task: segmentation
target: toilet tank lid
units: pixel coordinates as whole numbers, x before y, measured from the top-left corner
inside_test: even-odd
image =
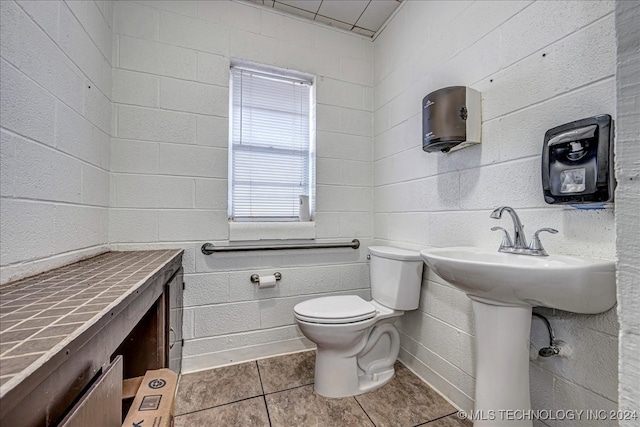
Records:
[[[410,250],[386,246],[370,246],[368,249],[370,254],[379,257],[403,261],[420,261],[421,257],[419,252]]]

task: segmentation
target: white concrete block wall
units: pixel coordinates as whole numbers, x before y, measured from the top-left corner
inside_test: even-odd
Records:
[[[616,2],[617,69],[617,84],[616,88],[618,113],[616,132],[617,143],[616,150],[617,163],[616,170],[618,185],[616,192],[617,201],[616,216],[618,291],[618,313],[620,321],[619,340],[619,383],[618,390],[620,411],[636,411],[640,397],[640,313],[637,302],[640,297],[640,217],[640,114],[638,107],[640,100],[640,56],[638,52],[640,41],[640,30],[637,23],[640,18],[640,4],[633,2]],[[638,421],[633,419],[620,420],[620,426],[627,427],[637,425]]]
[[[373,44],[367,39],[249,5],[228,1],[135,2],[121,1],[115,3],[115,54],[113,76],[114,133],[112,143],[112,162],[110,236],[112,247],[120,249],[173,246],[185,248],[185,367],[187,371],[313,346],[295,329],[292,308],[295,303],[314,296],[351,293],[369,296],[366,248],[373,234],[372,169],[372,98]],[[206,240],[221,243],[229,240],[227,209],[229,70],[231,57],[310,73],[317,76],[317,200],[316,239],[323,240],[360,238],[363,244],[359,252],[352,249],[203,255],[199,249]],[[252,274],[272,274],[278,270],[284,277],[275,289],[257,290],[249,279]]]
[[[410,247],[468,245],[494,248],[498,241],[487,213],[498,204],[516,206],[529,229],[550,225],[561,232],[544,240],[550,252],[611,258],[618,252],[620,329],[615,310],[593,317],[546,310],[558,337],[574,345],[574,357],[531,362],[532,401],[536,409],[616,409],[637,409],[637,311],[628,305],[637,291],[637,225],[637,110],[634,106],[637,65],[633,27],[639,8],[630,2],[617,2],[618,80],[614,79],[615,48],[613,5],[612,1],[407,2],[375,42],[260,8],[229,1],[6,1],[1,1],[1,170],[0,186],[2,282],[38,272],[111,248],[128,249],[183,247],[187,287],[184,318],[186,371],[311,347],[294,325],[291,309],[297,302],[313,296],[349,293],[369,297],[366,252],[323,250],[205,256],[199,251],[203,241],[226,242],[230,236],[226,216],[229,58],[240,58],[317,74],[317,211],[315,232],[318,239],[360,238],[364,248],[373,241]],[[547,206],[542,201],[537,167],[543,131],[560,123],[600,113],[616,114],[615,85],[618,89],[617,250],[612,211],[583,211]],[[402,360],[459,406],[471,409],[474,390],[474,330],[468,298],[427,270],[419,309],[401,319]],[[452,154],[425,154],[420,148],[420,99],[434,89],[455,84],[469,85],[483,92],[483,144]],[[252,273],[269,274],[279,270],[284,278],[276,289],[258,290],[248,280]],[[532,349],[544,343],[544,329],[533,321]],[[619,390],[617,384],[619,328],[620,332]]]
[[[107,250],[109,216],[111,99],[112,13],[111,2],[78,1],[8,1],[0,3],[1,32],[0,37],[1,104],[0,131],[2,162],[2,190],[0,199],[2,222],[0,234],[1,260],[0,270],[2,283],[46,270],[94,254]]]
[[[374,237],[377,242],[413,247],[474,246],[496,249],[501,237],[489,230],[494,224],[512,228],[509,218],[498,222],[489,218],[490,211],[501,204],[516,207],[529,233],[541,227],[556,227],[560,234],[543,238],[548,252],[610,258],[615,256],[614,210],[584,211],[546,205],[541,195],[540,154],[545,130],[569,121],[603,113],[615,115],[615,48],[613,2],[531,2],[527,1],[437,2],[408,1],[374,42],[374,82],[373,103],[374,125]],[[471,305],[464,295],[427,270],[424,280],[420,308],[401,319],[402,343],[401,359],[462,408],[472,409],[474,393],[474,334]],[[532,362],[532,404],[536,409],[608,409],[617,407],[617,317],[614,309],[601,315],[583,316],[546,310],[557,337],[571,344],[575,351],[571,358]],[[421,99],[433,90],[452,85],[466,85],[481,91],[483,99],[483,144],[449,154],[430,154],[421,150]],[[532,322],[533,347],[543,344],[543,324]]]

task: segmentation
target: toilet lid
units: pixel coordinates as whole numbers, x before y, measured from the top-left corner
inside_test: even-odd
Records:
[[[358,296],[348,295],[350,296],[334,296],[311,299],[297,304],[294,308],[294,312],[299,319],[305,321],[313,323],[340,324],[343,323],[351,323],[368,319],[374,317],[376,313],[375,307],[371,304]]]

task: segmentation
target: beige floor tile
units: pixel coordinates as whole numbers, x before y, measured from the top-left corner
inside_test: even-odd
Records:
[[[178,415],[209,408],[261,395],[262,391],[256,361],[204,371],[182,375],[179,382],[176,400],[176,415]]]
[[[260,372],[263,388],[265,393],[270,393],[284,390],[304,385],[312,384],[314,381],[315,357],[315,351],[303,352],[259,360],[258,365]]]
[[[263,397],[257,397],[245,400],[179,416],[175,420],[175,427],[206,427],[210,426],[233,427],[267,427],[270,425],[266,408]]]
[[[399,427],[414,426],[455,412],[455,408],[422,381],[408,369],[399,363],[396,363],[396,376],[391,382],[376,390],[356,397],[357,400],[377,427]]]
[[[309,385],[272,394],[266,396],[267,405],[272,427],[310,426],[317,427],[343,427],[374,426],[360,407],[354,398],[332,399],[322,397],[314,393],[313,386]]]

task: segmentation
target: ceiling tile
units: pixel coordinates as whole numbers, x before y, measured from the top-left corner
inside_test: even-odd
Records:
[[[314,13],[317,13],[323,0],[277,0],[276,3],[283,3],[290,6],[307,11]]]
[[[374,31],[378,31],[382,25],[386,20],[401,3],[396,0],[372,0],[369,4],[364,12],[356,24],[359,27]]]
[[[369,0],[327,1],[322,1],[318,14],[329,18],[347,23],[354,24],[358,19],[369,3]]]
[[[324,23],[330,26],[343,29],[349,31],[352,29],[353,25],[326,17],[318,14],[315,19],[316,21]]]
[[[289,13],[294,15],[303,17],[312,20],[315,18],[315,13],[310,12],[305,10],[299,9],[277,1],[275,1],[273,7],[278,10]]]
[[[255,4],[261,4],[268,8],[275,8],[282,12],[322,23],[337,28],[348,30],[366,37],[372,37],[398,6],[402,4],[402,0],[269,0],[242,0]]]

